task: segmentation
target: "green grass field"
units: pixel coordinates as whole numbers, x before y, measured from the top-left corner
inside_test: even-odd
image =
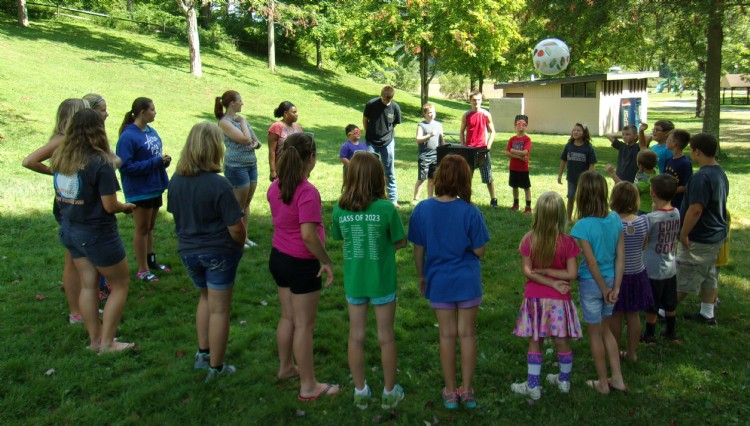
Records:
[[[486,191],[475,176],[476,202],[484,213],[492,238],[483,261],[485,299],[478,318],[477,410],[448,412],[441,407],[439,393],[442,387],[436,318],[419,291],[410,247],[398,252],[399,287],[396,333],[399,350],[399,381],[406,389],[406,398],[393,413],[373,407],[361,412],[352,406],[352,386],[346,361],[347,319],[343,290],[341,244],[330,238],[330,215],[341,185],[341,168],[337,157],[347,123],[361,124],[363,103],[380,92],[378,83],[303,66],[280,65],[276,74],[267,73],[264,60],[228,51],[203,51],[204,78],[190,77],[185,45],[68,21],[34,21],[29,29],[18,28],[11,16],[0,17],[0,317],[0,424],[382,424],[746,424],[750,414],[750,375],[747,363],[748,301],[748,226],[750,173],[750,110],[730,107],[722,114],[722,163],[730,180],[730,206],[734,221],[731,265],[722,269],[717,328],[678,321],[682,343],[640,348],[638,363],[626,363],[622,369],[632,392],[601,397],[583,383],[595,375],[586,338],[573,343],[575,361],[572,392],[565,396],[550,388],[533,407],[510,392],[509,384],[526,378],[526,342],[511,335],[524,287],[516,247],[531,219],[506,209],[490,210]],[[98,357],[84,349],[88,339],[83,327],[67,325],[67,308],[60,284],[64,251],[57,240],[57,226],[50,212],[53,192],[50,178],[21,168],[21,159],[48,139],[59,101],[94,91],[106,97],[109,107],[108,133],[114,145],[119,124],[135,96],[152,97],[158,112],[154,125],[175,161],[191,125],[202,120],[213,121],[213,99],[228,89],[239,90],[245,102],[244,115],[261,136],[273,121],[272,110],[284,99],[297,104],[303,129],[315,133],[320,155],[311,180],[320,190],[337,281],[322,294],[315,337],[317,379],[343,385],[342,394],[307,405],[296,401],[297,383],[276,381],[275,328],[279,313],[275,286],[267,267],[273,229],[265,194],[268,185],[265,147],[260,151],[258,192],[251,208],[250,237],[260,245],[244,254],[235,290],[227,361],[239,368],[236,376],[204,385],[204,373],[191,369],[196,342],[193,323],[197,293],[179,264],[172,219],[163,209],[156,226],[156,251],[176,270],[156,285],[132,282],[119,336],[140,346],[136,352]],[[412,141],[420,115],[418,95],[396,92],[406,121],[397,128],[397,171],[401,202],[409,202],[416,177],[416,148]],[[534,195],[547,190],[566,191],[556,180],[560,152],[567,135],[531,135],[535,145],[531,165]],[[651,117],[668,118],[692,132],[700,130],[700,121],[691,117],[691,101],[657,94],[651,98]],[[376,395],[383,386],[373,317],[367,340],[368,381]],[[437,100],[438,117],[447,131],[457,131],[461,114],[468,104]],[[492,159],[501,206],[510,204],[506,162],[498,149]],[[132,217],[119,216],[119,226],[132,265]],[[600,169],[616,155],[602,137],[595,140]],[[543,374],[557,371],[556,358],[550,346],[543,365]],[[696,309],[697,299],[690,299],[680,308],[684,312]],[[405,225],[412,209],[408,205],[400,211]],[[497,143],[503,146],[509,134],[498,134]]]

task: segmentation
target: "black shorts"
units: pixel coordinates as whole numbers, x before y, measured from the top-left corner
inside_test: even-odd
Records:
[[[434,179],[434,174],[437,168],[437,158],[436,154],[431,155],[418,155],[418,180],[422,181],[428,179]]]
[[[303,259],[290,256],[281,252],[277,248],[272,248],[269,260],[269,269],[278,287],[289,288],[292,294],[306,294],[322,290],[322,278],[317,276],[320,269],[320,262],[316,259]]]
[[[160,196],[148,199],[145,199],[131,202],[140,208],[153,208],[157,209],[163,206],[163,202],[161,194]]]
[[[529,173],[528,171],[519,171],[509,170],[509,186],[513,188],[521,188],[525,189],[530,188],[530,184]]]
[[[650,279],[650,281],[655,305],[646,310],[649,313],[656,314],[659,308],[663,309],[667,312],[671,312],[676,310],[677,300],[677,293],[676,276],[671,277],[663,280],[655,279]]]

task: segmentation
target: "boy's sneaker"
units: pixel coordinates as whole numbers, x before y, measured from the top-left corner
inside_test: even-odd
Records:
[[[520,208],[518,204],[514,204],[510,209],[510,210],[515,211],[519,211]]]
[[[368,406],[371,395],[371,391],[369,385],[365,384],[365,391],[361,393],[357,393],[356,387],[354,391],[354,405],[361,410],[365,410]]]
[[[532,212],[532,211],[531,207],[527,206],[526,206],[524,210],[524,214],[531,214]]]
[[[80,313],[75,315],[70,314],[68,318],[69,324],[83,324],[84,321]]]
[[[475,398],[473,389],[469,390],[464,390],[460,388],[458,390],[460,401],[467,409],[473,409],[477,407],[477,404]]]
[[[654,335],[650,335],[642,334],[639,339],[640,343],[643,343],[647,345],[655,344],[657,343],[657,339]]]
[[[492,198],[490,203],[490,207],[493,208],[498,208],[498,202],[497,198]]]
[[[444,388],[442,392],[442,397],[443,403],[446,409],[457,409],[459,404],[459,396],[457,391],[448,392],[448,390]]]
[[[568,393],[570,390],[570,381],[559,381],[559,374],[549,374],[545,377],[550,384],[557,386],[561,393]]]
[[[217,377],[222,376],[228,376],[236,374],[236,367],[232,365],[227,365],[225,362],[221,370],[211,367],[208,368],[208,373],[204,382],[204,383],[208,383]]]
[[[147,271],[143,271],[139,272],[136,274],[136,278],[141,281],[146,283],[151,282],[155,283],[160,281],[158,277],[157,277],[152,273],[148,269]]]
[[[401,385],[396,384],[390,393],[387,393],[384,388],[382,395],[381,402],[381,409],[387,410],[394,409],[400,401],[404,399],[405,393]]]
[[[522,383],[517,383],[511,384],[511,390],[515,393],[526,396],[530,399],[535,401],[540,399],[541,395],[541,391],[540,386],[533,388],[529,388],[527,381]]]
[[[681,339],[682,338],[675,333],[671,334],[667,334],[666,330],[659,335],[664,339],[669,340],[673,342],[680,343]]]
[[[210,367],[210,353],[206,353],[196,352],[195,356],[194,369],[198,370],[202,369],[206,369]]]

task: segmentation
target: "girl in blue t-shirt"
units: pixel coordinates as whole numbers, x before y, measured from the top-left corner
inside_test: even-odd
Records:
[[[367,408],[371,394],[370,389],[365,380],[365,360],[364,349],[368,308],[370,304],[374,306],[384,379],[384,385],[381,402],[382,408],[393,409],[404,397],[404,390],[396,381],[397,353],[394,332],[394,322],[396,306],[396,250],[406,246],[406,237],[397,208],[385,196],[385,177],[383,165],[376,155],[366,152],[357,152],[351,157],[342,195],[333,210],[333,228],[334,238],[344,241],[344,285],[348,307],[350,326],[348,349],[349,366],[355,386],[354,395],[355,405],[361,409]]]
[[[616,341],[620,343],[623,318],[627,324],[627,351],[620,351],[621,358],[636,362],[641,329],[639,312],[644,311],[654,304],[650,281],[643,260],[643,250],[649,227],[648,217],[644,215],[638,216],[639,204],[639,190],[635,185],[622,180],[613,187],[610,204],[611,209],[617,213],[621,220],[624,238],[625,258],[625,265],[621,289],[618,300],[615,305],[611,328]]]
[[[522,271],[527,280],[525,285],[524,298],[520,308],[513,335],[528,338],[527,368],[528,377],[526,382],[512,384],[511,388],[514,393],[524,395],[533,400],[538,400],[541,396],[540,376],[543,358],[541,350],[544,338],[551,337],[558,351],[558,360],[561,373],[547,375],[547,381],[564,393],[568,393],[570,389],[570,378],[573,362],[573,353],[569,342],[569,338],[578,339],[583,336],[576,308],[570,296],[570,281],[577,277],[577,265],[576,258],[580,251],[574,239],[565,233],[567,222],[565,203],[557,192],[546,192],[540,196],[533,211],[532,228],[522,239],[519,248],[522,258]]]
[[[626,387],[621,372],[618,345],[610,329],[610,318],[619,295],[625,263],[624,252],[624,240],[619,216],[608,208],[608,190],[605,178],[596,171],[586,171],[580,176],[576,194],[577,216],[578,220],[570,234],[580,243],[583,259],[578,271],[580,307],[590,335],[590,347],[598,377],[598,380],[587,380],[587,385],[600,393],[607,394],[612,390],[625,391]],[[608,379],[607,368],[608,359],[612,375]]]
[[[435,197],[423,201],[416,206],[409,222],[408,239],[414,243],[414,258],[420,282],[420,292],[430,300],[430,305],[435,311],[439,326],[441,362],[445,384],[442,394],[444,406],[449,409],[457,408],[460,400],[467,408],[476,408],[472,383],[476,360],[476,317],[482,297],[480,258],[485,252],[489,233],[479,209],[471,203],[471,171],[465,159],[457,155],[447,155],[441,162],[435,174]],[[461,354],[462,383],[460,387],[456,387],[456,358],[455,353],[457,336],[460,340]]]

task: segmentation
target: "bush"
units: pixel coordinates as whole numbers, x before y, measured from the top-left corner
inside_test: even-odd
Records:
[[[450,99],[461,100],[467,100],[470,84],[469,78],[467,76],[450,73],[445,73],[439,77],[440,87],[440,92]]]

